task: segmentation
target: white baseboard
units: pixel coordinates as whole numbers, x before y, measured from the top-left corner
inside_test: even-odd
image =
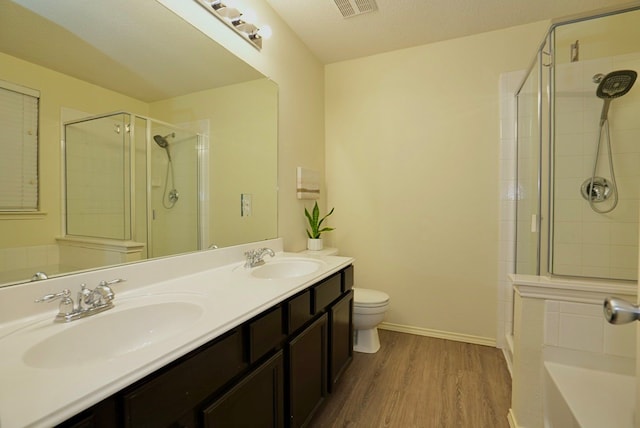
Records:
[[[519,428],[519,427],[516,421],[515,416],[513,413],[513,411],[510,407],[508,414],[507,413],[507,417],[509,424],[510,428]]]
[[[423,328],[403,325],[393,323],[383,322],[377,327],[381,329],[406,333],[423,336],[445,339],[462,342],[487,346],[496,347],[496,340],[492,338],[456,333]]]

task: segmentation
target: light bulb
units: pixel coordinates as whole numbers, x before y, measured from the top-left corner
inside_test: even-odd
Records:
[[[265,39],[269,39],[272,35],[272,30],[270,26],[268,25],[263,25],[259,27],[258,33],[261,37]]]

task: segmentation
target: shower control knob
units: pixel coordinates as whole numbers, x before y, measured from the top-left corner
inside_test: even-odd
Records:
[[[625,300],[611,297],[607,297],[604,302],[603,309],[605,319],[612,324],[626,324],[640,319],[640,308],[637,306]]]

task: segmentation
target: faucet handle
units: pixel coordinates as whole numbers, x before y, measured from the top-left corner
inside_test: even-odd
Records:
[[[38,303],[43,302],[47,302],[52,301],[58,298],[62,298],[63,300],[70,297],[71,294],[69,289],[64,289],[63,291],[58,293],[48,294],[40,298],[35,300],[34,302]]]
[[[103,280],[99,282],[99,286],[109,286],[118,283],[122,282],[126,282],[126,279],[118,278],[117,279],[113,279],[108,281]]]
[[[59,305],[59,310],[58,317],[63,317],[70,314],[74,313],[74,305],[73,301],[70,297],[71,293],[69,289],[65,289],[61,292],[52,294],[48,294],[39,299],[34,300],[36,303],[43,302],[49,302],[60,298],[62,299]]]
[[[95,290],[99,292],[102,298],[105,303],[111,302],[114,299],[115,295],[113,291],[110,286],[114,284],[127,281],[124,279],[119,278],[115,279],[109,281],[101,280]]]

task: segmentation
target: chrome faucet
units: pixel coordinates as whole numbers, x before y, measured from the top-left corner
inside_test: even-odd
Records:
[[[275,257],[275,254],[273,250],[265,247],[260,249],[250,250],[244,253],[246,258],[245,268],[251,268],[262,265],[266,262],[262,259],[266,253],[272,257]]]
[[[112,308],[115,295],[110,285],[125,281],[124,279],[115,279],[110,281],[101,281],[96,288],[92,290],[87,288],[85,284],[81,284],[81,289],[78,293],[77,298],[77,304],[74,305],[70,290],[66,289],[59,293],[50,294],[46,295],[39,299],[35,300],[36,303],[43,302],[49,302],[60,298],[61,300],[58,313],[55,319],[56,322],[68,322],[95,314]]]

